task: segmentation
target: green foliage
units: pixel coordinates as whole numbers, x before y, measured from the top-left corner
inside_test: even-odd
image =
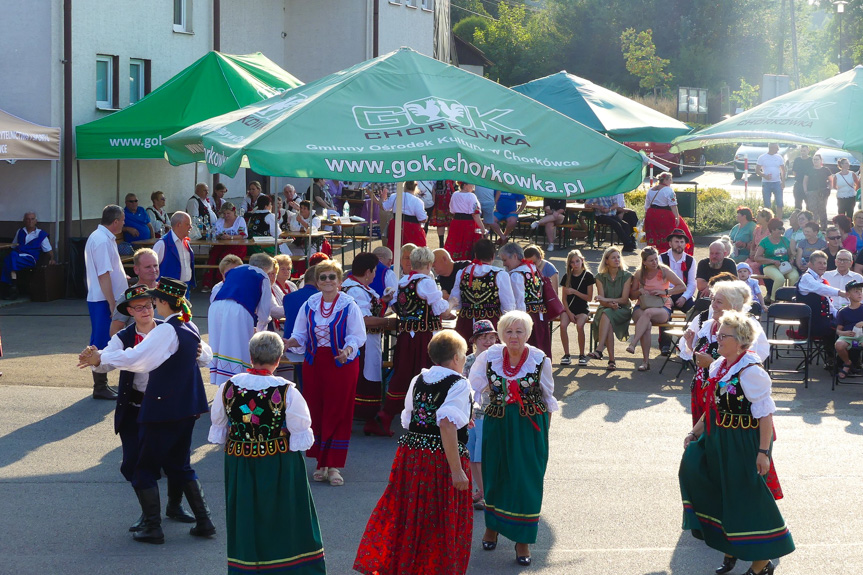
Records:
[[[482,16],[493,17],[486,9],[482,0],[458,0],[457,5],[453,1],[450,5],[450,14],[451,24],[453,25],[467,18],[474,16],[478,14]],[[467,40],[467,38],[462,38]]]
[[[751,85],[746,82],[745,78],[740,78],[740,90],[732,92],[732,97],[740,107],[746,110],[758,105],[760,97],[760,87],[757,85]]]
[[[627,71],[640,78],[639,85],[643,89],[655,91],[662,88],[668,88],[672,75],[664,70],[671,61],[657,56],[651,28],[641,32],[637,32],[632,28],[628,28],[620,36],[622,50]]]
[[[697,196],[697,222],[687,221],[694,236],[701,236],[728,232],[736,223],[736,212],[739,206],[749,207],[755,212],[760,206],[760,200],[754,198],[747,201],[735,201],[727,190],[720,188],[705,188],[699,190]],[[626,205],[637,213],[640,219],[644,218],[646,195],[646,188],[642,188],[625,195]],[[677,192],[693,192],[694,188],[688,188]]]
[[[453,33],[462,39],[473,44],[475,30],[479,29],[487,31],[490,22],[493,21],[483,17],[474,15],[460,20],[453,28]]]

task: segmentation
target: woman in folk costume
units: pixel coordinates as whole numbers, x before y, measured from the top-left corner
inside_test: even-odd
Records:
[[[247,229],[245,219],[238,216],[236,208],[231,202],[224,202],[219,213],[220,217],[214,225],[214,233],[217,240],[230,240],[234,239],[245,240],[247,235]],[[242,259],[246,257],[247,250],[245,245],[214,245],[210,249],[207,265],[218,265],[225,256],[231,254],[235,255]],[[208,269],[204,276],[203,287],[207,289],[212,289],[218,281],[218,269]]]
[[[450,209],[450,203],[452,196],[455,191],[455,182],[451,180],[441,180],[436,183],[435,194],[435,204],[428,225],[437,227],[437,233],[439,237],[439,247],[445,246],[445,235],[447,227],[452,223],[453,215]]]
[[[400,438],[387,487],[368,521],[353,568],[363,574],[394,575],[413,573],[427,575],[458,575],[466,573],[469,561],[473,522],[470,489],[470,470],[466,443],[472,403],[469,383],[462,375],[467,349],[466,341],[454,330],[444,330],[434,335],[429,343],[428,352],[435,365],[414,378],[410,385],[401,417],[402,426],[409,431]]]
[[[208,320],[210,344],[214,352],[214,356],[210,366],[211,383],[218,385],[228,380],[232,375],[243,372],[251,366],[248,351],[248,343],[255,331],[265,331],[268,325],[272,300],[270,281],[267,274],[273,269],[273,260],[268,254],[256,253],[251,256],[248,265],[242,265],[229,270],[208,311]]]
[[[429,368],[432,364],[428,354],[428,346],[433,335],[442,328],[441,319],[445,319],[449,316],[447,301],[443,299],[441,290],[431,276],[431,266],[435,257],[429,248],[415,248],[410,255],[411,272],[400,278],[396,301],[394,308],[399,317],[398,332],[393,361],[394,365],[392,376],[388,386],[383,407],[378,416],[381,430],[391,436],[391,421],[402,412],[408,387],[412,379],[424,368]],[[448,315],[442,318],[442,314]]]
[[[224,471],[225,477],[228,573],[268,572],[272,573],[325,574],[324,552],[315,506],[309,486],[302,452],[314,444],[310,413],[305,400],[294,383],[273,374],[284,352],[283,339],[273,332],[261,332],[254,335],[248,345],[253,368],[236,375],[221,385],[213,400],[208,441],[225,445]]]
[[[415,196],[416,181],[406,181],[402,193],[402,233],[401,244],[411,243],[419,247],[423,247],[427,245],[426,235],[423,229],[427,216],[422,200]],[[395,216],[388,224],[386,245],[390,250],[394,250],[395,226]],[[395,212],[398,192],[389,196],[383,202],[383,209]]]
[[[378,293],[370,287],[375,277],[377,265],[379,261],[377,256],[372,253],[366,252],[357,255],[354,259],[351,272],[341,285],[341,291],[353,297],[362,312],[367,334],[366,342],[359,356],[360,367],[357,386],[354,413],[355,417],[365,422],[364,431],[365,435],[390,435],[381,428],[376,418],[380,409],[383,396],[382,371],[382,332],[389,325],[398,321],[383,318],[384,306]]]
[[[525,258],[521,246],[514,242],[509,242],[500,248],[499,256],[509,272],[516,309],[527,312],[533,320],[533,329],[528,343],[542,350],[547,357],[551,358],[551,323],[548,317],[543,295],[543,285],[542,278],[533,261]]]
[[[474,245],[473,259],[470,265],[457,272],[452,292],[449,299],[451,309],[459,311],[455,329],[468,341],[472,338],[474,322],[483,319],[490,320],[495,327],[500,316],[517,308],[512,289],[512,285],[509,275],[504,269],[491,265],[495,254],[494,242],[485,238],[477,241]],[[469,352],[472,347],[469,343]]]
[[[339,470],[345,466],[351,432],[359,368],[358,353],[366,341],[366,330],[361,310],[351,296],[340,292],[342,277],[342,267],[335,261],[327,260],[316,265],[316,284],[319,292],[311,296],[301,307],[286,347],[299,349],[306,355],[302,369],[303,393],[311,413],[315,442],[306,455],[317,460],[317,466],[312,478],[318,482],[329,481],[330,485],[339,486],[345,484]]]
[[[453,193],[450,203],[450,210],[453,215],[453,220],[450,225],[450,231],[444,247],[451,255],[454,260],[469,259],[473,253],[472,247],[476,241],[482,238],[487,231],[481,218],[481,205],[474,193],[475,185],[464,182],[459,182],[459,191]]]
[[[548,432],[552,412],[560,410],[552,391],[554,386],[550,359],[540,350],[527,344],[532,327],[531,316],[521,311],[511,311],[499,320],[498,332],[501,342],[477,357],[468,377],[476,397],[487,391],[491,397],[483,422],[482,469],[486,506],[485,511],[486,530],[482,540],[483,549],[490,552],[496,548],[499,533],[516,542],[516,560],[519,565],[529,565],[531,561],[529,545],[536,542],[543,492],[543,481],[548,459]]]
[[[683,527],[712,548],[725,553],[723,564],[715,571],[721,574],[731,571],[739,558],[753,563],[745,575],[772,575],[775,567],[769,559],[783,556],[795,551],[794,542],[764,477],[769,472],[773,430],[773,413],[776,409],[771,393],[772,382],[761,366],[761,359],[750,350],[757,333],[755,320],[740,312],[727,310],[721,317],[717,334],[719,358],[710,365],[709,401],[705,413],[683,440],[685,451],[679,468],[679,480],[684,509]]]
[[[679,214],[677,198],[672,187],[672,173],[663,171],[658,177],[656,185],[647,191],[645,201],[645,216],[643,226],[647,244],[654,246],[659,253],[665,253],[669,248],[667,238],[675,230],[682,230],[687,238],[686,253],[690,255],[694,254],[694,244],[690,230],[687,223]]]

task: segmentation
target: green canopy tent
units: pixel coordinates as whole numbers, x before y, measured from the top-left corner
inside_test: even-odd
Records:
[[[646,142],[669,143],[676,137],[690,132],[691,128],[684,123],[580,77],[562,71],[558,73],[511,88],[587,126],[620,142],[642,141]]]
[[[839,148],[863,153],[863,66],[859,65],[851,70],[810,86],[793,91],[763,103],[753,108],[689,135],[676,138],[672,149],[686,150],[708,145],[771,141],[783,143],[805,144],[817,147]]]
[[[244,165],[263,175],[325,178],[377,182],[455,179],[507,191],[540,196],[581,199],[632,191],[643,181],[643,156],[528,98],[484,78],[420,54],[406,47],[247,107],[194,125],[164,140],[167,159],[175,165],[204,161],[211,172],[232,175]],[[401,205],[396,205],[396,248],[399,244]]]

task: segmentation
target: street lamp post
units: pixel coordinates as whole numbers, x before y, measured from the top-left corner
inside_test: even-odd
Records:
[[[835,5],[838,16],[839,37],[838,40],[838,65],[840,73],[845,71],[843,65],[843,53],[842,30],[842,23],[845,6],[849,3],[844,0],[837,0],[832,3]]]

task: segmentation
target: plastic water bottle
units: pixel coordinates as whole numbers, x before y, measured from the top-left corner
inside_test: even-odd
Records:
[[[346,199],[343,205],[342,215],[345,217],[350,217],[350,207],[349,203]]]

